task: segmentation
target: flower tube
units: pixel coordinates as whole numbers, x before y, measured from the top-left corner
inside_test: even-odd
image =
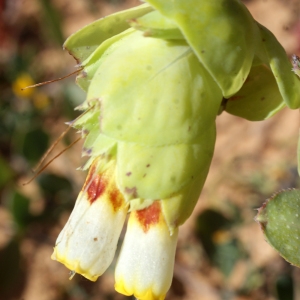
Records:
[[[178,233],[178,229],[171,235],[162,213],[159,200],[155,202],[145,209],[131,212],[127,228],[126,234],[118,260],[115,273],[116,282],[115,287],[118,292],[127,295],[134,295],[139,299],[164,299],[164,298],[172,282],[175,253]]]
[[[123,226],[126,217],[127,211],[123,196],[118,190],[115,185],[113,172],[114,168],[113,164],[105,171],[99,173],[97,160],[91,167],[85,184],[77,199],[74,209],[68,221],[58,238],[51,258],[65,264],[72,272],[79,273],[91,281],[95,281],[107,268],[111,264],[116,248],[119,236]]]

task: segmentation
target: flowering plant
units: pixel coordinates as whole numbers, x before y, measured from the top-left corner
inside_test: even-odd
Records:
[[[223,111],[254,121],[269,118],[285,106],[295,109],[300,106],[300,86],[283,49],[271,33],[255,21],[240,0],[201,0],[175,1],[148,0],[146,4],[114,14],[88,25],[67,39],[64,46],[77,61],[82,70],[77,79],[77,84],[88,93],[86,100],[78,109],[85,112],[73,124],[82,134],[85,139],[83,155],[90,157],[83,169],[89,169],[88,176],[76,202],[74,210],[57,240],[52,258],[64,264],[72,271],[94,281],[107,269],[113,259],[118,240],[128,212],[130,213],[127,230],[115,271],[116,290],[126,295],[134,295],[139,299],[163,299],[171,284],[178,231],[178,227],[190,216],[200,194],[208,172],[214,149],[215,137],[215,118]]]

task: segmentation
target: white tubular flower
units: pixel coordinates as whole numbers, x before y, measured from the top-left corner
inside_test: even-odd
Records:
[[[77,199],[75,207],[67,223],[58,237],[53,253],[51,258],[62,263],[73,272],[79,273],[91,281],[95,281],[106,270],[113,260],[119,236],[125,221],[126,215],[128,210],[123,197],[115,185],[114,175],[115,165],[111,164],[109,168],[99,173],[97,160],[91,167],[85,184]]]
[[[157,300],[164,299],[166,294],[170,287],[172,281],[175,253],[178,233],[178,229],[171,235],[162,213],[160,201],[155,201],[152,205],[142,210],[131,212],[125,238],[117,264],[115,274],[115,289],[119,292],[125,295],[133,295],[140,300]]]

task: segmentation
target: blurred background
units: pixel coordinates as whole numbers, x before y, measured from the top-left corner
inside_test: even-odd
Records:
[[[75,169],[82,165],[81,152],[81,141],[59,157],[39,176],[28,185],[23,185],[34,175],[31,171],[48,148],[67,127],[65,123],[76,118],[77,114],[73,109],[84,100],[85,94],[74,84],[75,76],[42,87],[20,91],[22,87],[67,75],[75,70],[75,62],[70,55],[62,50],[62,44],[69,35],[88,23],[113,12],[138,5],[140,1],[132,0],[0,0],[0,300],[85,300],[132,299],[116,293],[113,288],[114,280],[113,275],[115,261],[103,276],[93,283],[78,275],[69,281],[69,271],[62,265],[50,259],[55,240],[68,218],[85,178],[86,174]],[[193,215],[182,227],[180,231],[173,283],[166,299],[237,300],[271,300],[276,299],[285,300],[300,299],[300,270],[287,264],[264,240],[258,224],[254,220],[257,208],[277,190],[300,186],[297,173],[296,150],[299,126],[299,112],[285,109],[268,121],[254,123],[223,113],[217,120],[218,136],[214,159],[205,187]],[[300,0],[250,0],[244,2],[256,19],[274,33],[290,56],[294,53],[300,55]],[[58,144],[51,157],[57,154],[79,137],[75,130],[71,130]]]

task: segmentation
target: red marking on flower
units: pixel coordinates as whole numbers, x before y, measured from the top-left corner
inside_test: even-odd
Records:
[[[126,176],[130,176],[132,173],[133,172],[128,172],[127,171]]]
[[[124,202],[124,198],[120,191],[115,187],[110,191],[109,192],[109,198],[113,207],[114,211],[116,211],[122,206]]]
[[[93,174],[92,181],[89,185],[87,189],[88,199],[90,203],[91,204],[95,201],[104,193],[107,186],[107,181],[105,177],[98,174]]]
[[[145,233],[150,229],[151,225],[154,225],[158,223],[160,218],[161,211],[161,207],[159,201],[154,201],[153,204],[146,208],[135,212],[138,220],[142,226],[143,230]]]

